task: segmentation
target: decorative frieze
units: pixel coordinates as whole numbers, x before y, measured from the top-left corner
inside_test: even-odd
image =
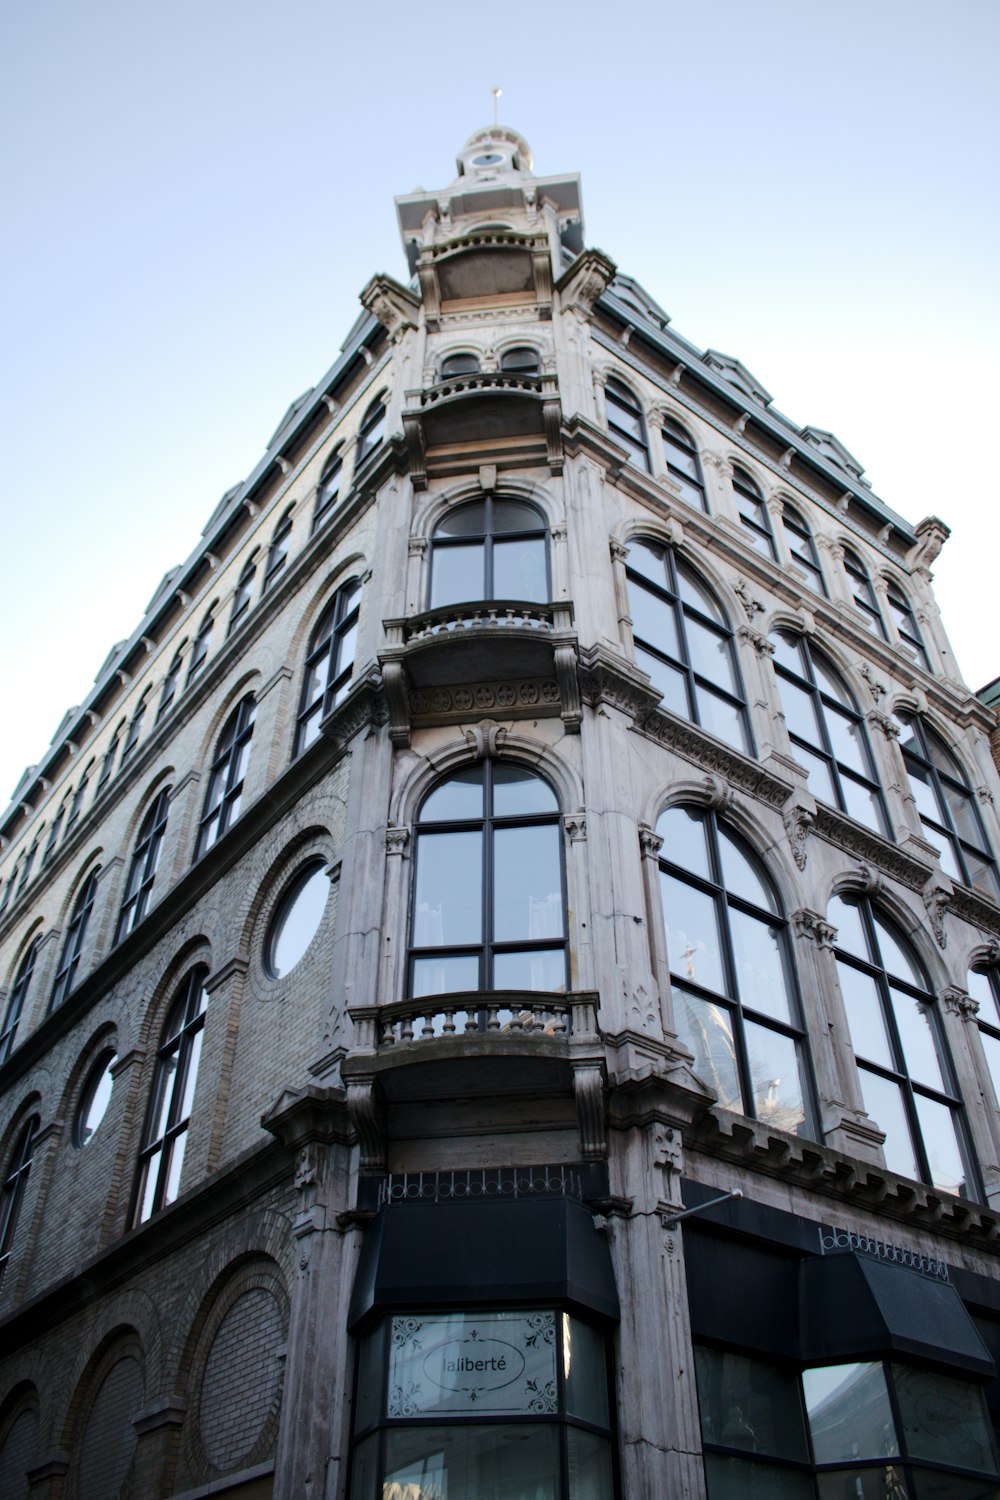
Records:
[[[650,715],[639,727],[641,732],[657,743],[681,755],[696,765],[722,778],[725,782],[774,808],[781,808],[791,792],[791,787],[739,753],[715,740],[694,724],[661,710]]]
[[[826,804],[817,803],[813,832],[839,848],[853,854],[866,863],[863,867],[873,866],[913,890],[922,890],[931,872],[929,865],[913,858],[897,845],[861,825]]]
[[[558,710],[560,702],[559,685],[554,679],[532,679],[518,682],[493,682],[409,690],[408,698],[412,718],[451,718],[494,711],[515,712]]]

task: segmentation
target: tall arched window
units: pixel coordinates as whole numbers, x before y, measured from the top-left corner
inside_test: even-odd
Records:
[[[50,1001],[50,1011],[63,1003],[74,987],[83,949],[86,933],[96,896],[99,871],[97,866],[87,878],[77,896],[67,930],[59,966]]]
[[[732,483],[740,521],[752,546],[763,555],[777,561],[777,551],[767,508],[760,490],[754,480],[742,469],[735,467],[733,471]]]
[[[488,494],[485,498],[453,508],[439,521],[432,539],[430,608],[436,608],[455,603],[482,600],[548,601],[550,594],[547,561],[547,533],[543,516],[533,505]]]
[[[213,759],[206,798],[198,835],[196,858],[206,852],[228,829],[238,816],[243,792],[245,772],[249,757],[256,707],[254,697],[250,695],[242,700],[228,720],[219,739]]]
[[[901,588],[894,582],[890,582],[887,591],[887,604],[898,635],[903,644],[911,648],[916,654],[919,664],[927,671],[931,671],[931,663],[911,606]]]
[[[439,377],[442,381],[459,376],[478,373],[480,369],[480,361],[477,354],[470,352],[462,352],[446,356],[440,363]]]
[[[343,472],[343,455],[338,450],[326,465],[318,486],[311,530],[315,532],[333,512],[339,499]]]
[[[241,571],[234,594],[227,631],[227,636],[232,634],[237,625],[249,609],[257,565],[257,549],[255,549]]]
[[[203,984],[208,970],[199,967],[190,973],[174,997],[157,1053],[156,1069],[139,1158],[133,1224],[143,1223],[153,1213],[173,1202],[179,1191],[203,1036],[208,996]]]
[[[312,636],[306,662],[295,744],[296,755],[318,738],[321,721],[345,696],[350,686],[356,650],[361,583],[352,579],[340,589],[321,617]]]
[[[707,512],[705,488],[696,446],[687,431],[676,421],[671,418],[663,418],[661,432],[668,471],[673,481],[680,487],[683,499],[695,508]]]
[[[35,1139],[40,1123],[38,1116],[32,1116],[24,1126],[19,1135],[7,1167],[0,1194],[0,1287],[3,1281],[9,1260],[19,1213],[32,1163]]]
[[[183,646],[175,652],[163,682],[159,705],[157,711],[157,721],[164,716],[172,704],[174,700],[183,662]]]
[[[795,1134],[814,1135],[814,1119],[803,1032],[785,922],[774,886],[755,855],[708,810],[675,806],[663,812],[656,829],[663,841],[660,857],[660,879],[676,1031],[694,1055],[694,1070],[715,1092],[721,1105]]]
[[[969,970],[967,988],[969,994],[978,1004],[978,1028],[983,1049],[993,1086],[998,1109],[1000,1109],[1000,972],[995,967],[989,968],[982,967]]]
[[[1000,899],[1000,891],[995,862],[979,814],[975,798],[961,765],[934,730],[918,715],[899,710],[895,716],[901,728],[900,742],[911,787],[924,831],[930,843],[939,850],[942,868],[955,880],[978,889],[995,901]]]
[[[21,871],[20,880],[16,892],[16,898],[21,897],[31,878],[34,862],[37,854],[40,839],[36,837],[32,842],[27,852]]]
[[[211,636],[214,626],[214,615],[215,605],[214,602],[207,612],[203,620],[193,643],[188,669],[186,683],[190,684],[203,667],[207,658]]]
[[[854,605],[867,629],[882,639],[886,639],[886,631],[873,586],[864,564],[853,550],[843,548],[843,566]]]
[[[889,835],[889,825],[863,719],[848,688],[824,656],[806,638],[780,630],[772,633],[775,672],[778,680],[781,704],[796,759],[808,769],[810,789],[818,799],[834,806],[878,833]]]
[[[886,1134],[884,1152],[888,1169],[964,1197],[981,1196],[965,1131],[960,1098],[926,973],[906,939],[865,897],[833,897],[827,915],[837,929],[835,956],[866,1112]]]
[[[292,512],[290,508],[282,517],[275,529],[268,552],[261,593],[267,593],[287,564],[289,542],[293,526]]]
[[[751,748],[749,725],[733,644],[733,633],[719,604],[698,577],[671,549],[643,539],[635,539],[629,546],[626,570],[636,661],[664,696],[664,706],[750,754]]]
[[[0,1064],[6,1059],[13,1047],[20,1016],[30,987],[41,939],[37,938],[30,945],[19,966],[8,998],[0,1038]]]
[[[355,463],[356,471],[384,440],[386,420],[386,408],[381,397],[371,403],[365,414],[359,431]]]
[[[119,943],[145,915],[154,881],[167,821],[171,791],[167,788],[159,793],[142,823],[133,853],[124,897],[116,928],[115,943]]]
[[[806,572],[809,586],[822,595],[826,595],[826,589],[814,540],[807,522],[796,508],[785,502],[782,513],[782,522],[786,541],[792,561]]]
[[[565,991],[567,980],[566,923],[559,807],[551,786],[537,774],[515,764],[486,760],[462,769],[437,786],[424,801],[416,828],[410,966],[410,994],[416,996],[483,990]]]
[[[630,461],[638,467],[650,471],[650,464],[648,442],[642,409],[635,395],[619,380],[609,377],[605,389],[605,400],[608,429],[614,439],[627,449]]]

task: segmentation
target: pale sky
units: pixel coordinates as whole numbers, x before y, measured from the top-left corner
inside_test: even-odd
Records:
[[[935,512],[954,529],[936,568],[937,598],[970,687],[999,675],[996,463],[993,453],[1000,320],[997,267],[1000,8],[994,1],[778,0],[474,7],[458,1],[350,7],[312,0],[181,0],[156,8],[126,0],[37,0],[0,16],[5,284],[1,402],[4,441],[0,685],[0,805],[28,763],[40,760],[66,708],[83,700],[112,643],[131,634],[164,572],[189,554],[223,491],[251,471],[288,404],[330,366],[359,309],[357,294],[375,270],[406,278],[392,195],[449,182],[462,141],[492,116],[491,85],[503,86],[501,118],[528,137],[538,174],[581,171],[587,237],[646,287],[690,341],[740,357],[794,422],[832,429],[865,466],[876,494],[912,522]]]

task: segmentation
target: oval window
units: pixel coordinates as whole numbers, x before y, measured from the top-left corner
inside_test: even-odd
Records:
[[[301,960],[316,934],[325,909],[330,883],[324,862],[318,861],[305,867],[289,885],[280,900],[269,928],[265,953],[266,968],[272,978],[284,977]]]
[[[102,1122],[110,1101],[114,1082],[112,1069],[117,1060],[117,1054],[111,1048],[101,1054],[88,1075],[81,1097],[74,1125],[73,1139],[76,1146],[81,1147],[88,1143]]]

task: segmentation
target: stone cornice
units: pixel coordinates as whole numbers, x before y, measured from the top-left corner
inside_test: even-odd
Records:
[[[932,872],[932,865],[921,861],[907,854],[900,846],[873,832],[826,804],[817,801],[812,831],[839,849],[844,850],[873,865],[912,890],[923,890]]]

